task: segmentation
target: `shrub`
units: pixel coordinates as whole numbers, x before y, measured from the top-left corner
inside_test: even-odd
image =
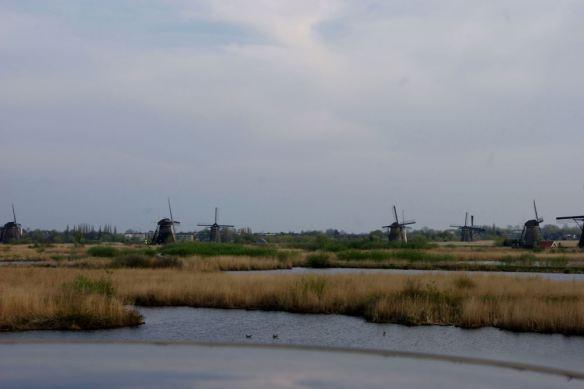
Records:
[[[86,252],[89,256],[96,257],[100,257],[111,258],[117,255],[119,251],[118,250],[117,248],[109,246],[95,246],[88,248]]]
[[[329,254],[325,253],[316,253],[308,256],[306,261],[306,265],[307,267],[316,268],[326,268],[330,267],[331,263],[330,262],[330,258]]]

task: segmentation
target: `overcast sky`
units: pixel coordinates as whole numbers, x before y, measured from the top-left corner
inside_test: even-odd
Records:
[[[564,214],[584,213],[584,2],[576,0],[450,1],[380,1],[250,0],[192,1],[54,1],[0,0],[0,222],[11,219],[10,202],[15,204],[20,223],[30,228],[60,228],[74,223],[113,224],[119,228],[148,229],[167,214],[166,197],[172,198],[174,217],[182,222],[181,230],[193,230],[196,223],[212,221],[213,206],[221,207],[221,222],[267,231],[337,228],[355,232],[370,231],[390,222],[393,203],[421,226],[442,228],[463,222],[465,210],[474,213],[478,224],[516,225],[531,217],[534,197],[547,223]]]

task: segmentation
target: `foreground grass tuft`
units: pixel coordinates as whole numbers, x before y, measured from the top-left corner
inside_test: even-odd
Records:
[[[0,272],[0,331],[41,330],[86,330],[135,326],[143,323],[141,315],[133,309],[126,308],[123,303],[116,295],[116,291],[112,281],[102,276],[98,277],[91,277],[72,271],[64,272],[53,269],[44,269],[43,274],[32,271],[19,272],[6,278],[6,272]]]

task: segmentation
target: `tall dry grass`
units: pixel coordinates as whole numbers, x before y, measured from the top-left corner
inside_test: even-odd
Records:
[[[204,274],[169,271],[153,273],[123,271],[113,274],[114,283],[119,286],[119,294],[126,302],[149,306],[171,306],[184,305],[198,307],[259,309],[309,313],[335,313],[361,316],[371,321],[419,325],[434,324],[459,326],[469,328],[491,326],[510,330],[584,335],[584,282],[560,282],[541,279],[516,279],[500,276],[467,276],[462,274],[415,276],[391,275],[308,275],[298,276]]]
[[[375,274],[329,275],[252,275],[195,272],[183,269],[122,269],[110,271],[94,270],[27,268],[0,268],[0,329],[33,328],[57,328],[55,323],[60,323],[61,328],[76,328],[64,319],[80,314],[88,320],[83,326],[105,327],[136,323],[121,304],[133,304],[145,306],[181,306],[270,310],[307,313],[330,313],[360,316],[370,321],[396,323],[411,325],[452,325],[469,328],[490,326],[509,330],[584,335],[584,282],[562,282],[535,278],[531,279],[476,275],[469,277],[463,273],[415,276]],[[109,279],[114,292],[112,297],[90,293],[77,300],[75,294],[63,297],[63,286],[75,282],[81,275],[89,280]]]
[[[27,269],[1,269],[0,274],[0,331],[46,329],[67,330],[111,328],[137,325],[142,323],[142,317],[135,311],[124,307],[121,300],[115,296],[115,292],[113,288],[108,292],[108,283],[106,278],[102,275],[94,281],[89,280],[89,288],[85,288],[87,282],[79,272],[61,269],[46,269],[31,268]]]

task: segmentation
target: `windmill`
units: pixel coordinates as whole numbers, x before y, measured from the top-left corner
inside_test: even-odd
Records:
[[[170,218],[163,218],[157,222],[157,228],[151,241],[151,244],[163,244],[172,243],[176,242],[176,236],[174,228],[174,224],[180,224],[180,222],[174,220],[173,218],[171,206],[170,199],[168,199],[168,203]]]
[[[210,229],[210,236],[209,241],[211,242],[220,243],[221,241],[221,228],[232,228],[235,226],[231,225],[222,225],[218,224],[218,209],[219,208],[215,207],[215,214],[214,223],[212,224],[198,224],[198,226],[209,227]]]
[[[413,220],[406,221],[404,213],[402,211],[402,222],[400,223],[395,205],[393,207],[393,212],[395,221],[392,224],[381,227],[388,229],[388,237],[389,241],[399,241],[403,243],[407,243],[407,225],[415,224],[415,221]]]
[[[4,243],[8,243],[22,238],[23,232],[21,225],[17,223],[17,219],[16,218],[14,205],[12,204],[13,221],[7,223],[2,227],[0,229],[0,242]]]
[[[540,225],[544,220],[539,217],[535,201],[534,199],[533,203],[535,218],[529,220],[525,222],[520,241],[521,247],[526,248],[535,248],[539,246],[539,244],[542,239]]]
[[[579,248],[584,249],[584,215],[579,215],[581,216],[572,216],[556,217],[556,220],[570,220],[574,221],[581,230],[581,233],[578,245]]]
[[[482,228],[474,226],[474,215],[471,215],[471,222],[468,226],[468,218],[469,214],[466,211],[465,218],[465,222],[463,226],[451,225],[450,227],[459,229],[461,236],[461,242],[472,242],[474,239],[474,232],[482,232],[485,230]]]

